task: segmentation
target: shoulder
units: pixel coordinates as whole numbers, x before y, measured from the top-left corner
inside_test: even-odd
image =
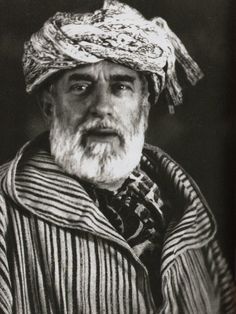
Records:
[[[13,161],[12,159],[11,161],[9,161],[1,165],[0,166],[0,178],[7,172],[11,165]]]
[[[36,150],[40,148],[44,148],[48,150],[49,143],[48,142],[48,136],[49,138],[48,132],[42,132],[44,133],[40,134],[35,138],[26,142],[16,153],[14,158],[11,160],[1,165],[0,166],[0,181],[7,175],[14,175],[14,170],[15,172],[16,168],[23,156],[26,157],[30,154]]]
[[[157,146],[155,146],[148,144],[144,144],[143,154],[156,169],[156,171],[160,185],[163,185],[166,189],[170,189],[170,192],[175,193],[184,198],[189,198],[191,194],[190,191],[196,196],[200,198],[203,203],[207,203],[203,196],[197,184],[188,172],[176,161],[167,153]]]
[[[168,229],[164,253],[169,255],[174,249],[175,253],[175,257],[179,254],[189,249],[198,249],[204,246],[215,237],[216,229],[216,222],[208,205],[197,184],[187,172],[172,158],[168,154],[158,147],[146,144],[142,153],[154,167],[156,172],[156,179],[161,191],[170,202],[173,210],[172,215],[171,222]],[[176,245],[172,246],[173,242]]]
[[[157,157],[161,157],[163,155],[167,155],[160,147],[156,146],[146,143],[145,142],[143,150],[144,154],[146,152],[147,154],[156,155]]]
[[[186,174],[187,174],[183,168],[166,152],[160,148],[160,147],[145,143],[144,145],[143,152],[143,156],[144,156],[154,165],[159,168],[159,171],[164,169],[167,165],[172,166],[166,169],[167,171],[171,168],[175,166],[176,167],[181,171]]]

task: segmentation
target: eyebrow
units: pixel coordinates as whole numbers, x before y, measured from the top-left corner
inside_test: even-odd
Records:
[[[90,81],[94,82],[95,81],[94,77],[88,74],[82,74],[84,73],[78,74],[79,73],[75,73],[71,75],[68,80],[71,81],[77,81],[81,80]]]
[[[81,80],[95,82],[95,78],[92,75],[83,73],[79,74],[80,73],[74,73],[69,77],[69,81],[77,81]],[[129,82],[133,83],[134,82],[136,78],[130,75],[124,74],[115,74],[110,76],[111,81],[118,82],[124,81],[125,82]]]
[[[136,78],[130,75],[124,74],[113,74],[115,75],[111,75],[111,77],[110,77],[112,81],[118,82],[120,81],[129,82],[133,83],[134,82]]]

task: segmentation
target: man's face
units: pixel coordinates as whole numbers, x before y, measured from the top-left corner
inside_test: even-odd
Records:
[[[51,148],[57,162],[70,174],[77,175],[83,179],[94,182],[114,182],[115,178],[127,176],[139,162],[146,127],[149,108],[147,86],[146,80],[133,70],[107,61],[103,61],[95,64],[80,66],[76,69],[65,72],[55,83],[52,88],[53,118],[51,129]],[[120,169],[111,169],[119,165]]]

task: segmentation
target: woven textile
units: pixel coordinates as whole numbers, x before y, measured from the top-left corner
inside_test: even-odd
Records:
[[[153,298],[157,307],[160,306],[162,298],[161,293],[160,264],[163,241],[165,230],[170,212],[169,206],[162,199],[160,190],[155,182],[139,167],[136,168],[117,192],[113,192],[105,190],[99,189],[92,185],[84,182],[82,184],[101,211],[113,226],[126,240],[137,256],[146,267],[148,271],[150,280],[150,285]],[[144,164],[148,167],[146,160],[143,156],[141,163],[142,167]]]
[[[145,146],[143,154],[146,160],[143,170],[157,182],[161,191],[168,189],[171,193],[175,212],[167,228],[161,254],[161,268],[162,300],[160,307],[156,308],[151,295],[149,277],[145,268],[126,241],[109,222],[76,179],[63,173],[43,145],[42,137],[38,142],[28,144],[19,152],[14,160],[0,169],[1,188],[0,205],[0,314],[21,314],[36,313],[41,314],[68,313],[82,313],[87,314],[100,313],[149,314],[153,313],[168,314],[197,314],[201,313],[214,314],[235,314],[233,282],[215,237],[214,220],[197,187],[188,175],[167,155],[158,148]]]
[[[143,17],[139,12],[125,4],[114,1],[105,1],[103,8],[92,13],[83,14],[73,13],[57,13],[44,24],[40,31],[32,35],[29,41],[25,42],[23,61],[23,65],[27,92],[31,93],[34,89],[53,74],[61,70],[72,69],[79,65],[93,63],[103,60],[108,60],[128,67],[135,70],[144,72],[149,75],[153,83],[153,87],[156,101],[162,89],[166,88],[168,95],[172,100],[170,108],[173,112],[173,106],[182,102],[182,96],[181,89],[178,83],[175,71],[175,64],[176,58],[181,65],[186,73],[188,79],[193,85],[202,77],[202,73],[198,66],[189,55],[183,44],[179,39],[170,29],[165,20],[159,17],[148,20]]]

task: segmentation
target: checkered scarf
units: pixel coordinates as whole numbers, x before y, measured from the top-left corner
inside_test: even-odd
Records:
[[[153,297],[157,307],[160,305],[162,299],[161,294],[161,282],[160,278],[161,258],[161,253],[163,245],[164,236],[171,213],[170,203],[166,199],[164,200],[158,185],[153,181],[141,167],[137,167],[127,179],[121,188],[115,193],[110,191],[99,189],[85,182],[80,182],[84,187],[97,206],[117,231],[123,236],[135,253],[146,267],[149,273],[151,289],[153,293]],[[142,155],[141,166],[149,170],[150,164],[146,156]]]
[[[53,74],[61,70],[71,69],[83,64],[95,63],[104,60],[108,60],[145,73],[152,80],[155,99],[156,102],[161,90],[166,89],[168,99],[171,99],[170,112],[174,112],[174,106],[182,102],[182,92],[177,80],[175,69],[175,63],[176,59],[182,66],[190,83],[195,84],[203,75],[197,64],[189,55],[181,41],[170,29],[165,20],[159,17],[147,20],[137,11],[127,5],[114,0],[105,0],[103,8],[92,13],[81,14],[77,13],[57,13],[45,23],[43,27],[26,42],[24,47],[23,64],[27,92],[30,93]]]

